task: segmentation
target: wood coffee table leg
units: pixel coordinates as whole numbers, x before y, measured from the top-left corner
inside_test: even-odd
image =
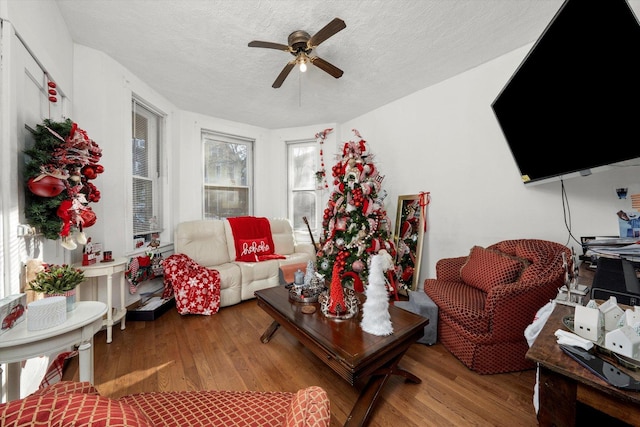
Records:
[[[543,427],[550,426],[575,425],[577,410],[577,383],[573,380],[541,366],[539,373],[539,411],[537,415],[539,426]]]
[[[389,362],[389,364],[375,371],[371,376],[369,380],[362,390],[343,427],[358,426],[364,426],[366,425],[379,396],[389,378],[393,375],[398,375],[404,377],[408,381],[418,384],[421,383],[421,379],[409,372],[398,367],[398,363],[404,354],[404,352]]]
[[[273,321],[271,325],[267,328],[261,337],[261,342],[266,344],[267,343],[268,343],[273,335],[279,327],[280,325],[277,321]]]

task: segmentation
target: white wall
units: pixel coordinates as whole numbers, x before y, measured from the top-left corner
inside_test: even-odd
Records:
[[[67,111],[72,99],[72,78],[73,50],[70,36],[52,1],[38,7],[34,2],[12,2],[0,0],[0,17],[2,21],[2,32],[0,39],[1,62],[0,67],[0,160],[1,213],[0,252],[2,263],[0,267],[0,296],[19,292],[23,275],[23,263],[26,258],[41,256],[43,249],[48,247],[37,239],[29,237],[18,237],[18,225],[24,222],[24,198],[23,194],[24,150],[27,146],[26,141],[32,139],[24,124],[33,127],[44,118],[58,119]],[[45,73],[58,84],[59,102],[54,104],[46,101]],[[64,251],[52,251],[50,262],[66,262],[70,259],[64,257]],[[49,36],[37,39],[32,45],[21,42],[33,37],[39,31]]]
[[[268,130],[179,110],[108,56],[87,47],[74,45],[73,73],[63,68],[58,79],[67,79],[73,74],[73,118],[103,148],[105,172],[96,182],[102,193],[102,201],[93,206],[98,215],[98,223],[88,231],[118,256],[124,254],[127,240],[125,222],[129,211],[127,171],[129,162],[130,104],[131,94],[136,93],[168,114],[167,178],[168,230],[162,237],[163,241],[171,240],[172,226],[181,221],[200,218],[202,210],[202,170],[200,130],[204,128],[255,139],[255,214],[263,216],[286,216],[286,141],[310,137],[326,127],[336,127],[325,147],[333,151],[324,155],[328,172],[343,142],[352,138],[351,128],[359,129],[381,173],[386,176],[382,188],[390,192],[384,204],[394,225],[397,196],[427,191],[431,193],[421,278],[433,275],[435,262],[442,257],[466,254],[473,244],[488,245],[504,238],[537,237],[578,246],[570,240],[565,226],[560,181],[526,188],[520,181],[518,172],[490,105],[531,47],[527,46],[479,67],[342,124]],[[598,173],[588,177],[565,180],[574,236],[597,234],[617,234],[616,210],[630,207],[630,201],[618,202],[613,189],[617,186],[628,186],[631,193],[640,191],[635,168]],[[49,27],[32,24],[47,22],[60,23],[56,12],[33,6],[42,2],[8,2],[17,9],[13,16],[20,25],[18,29],[43,63],[53,69],[64,67],[58,57],[47,50],[52,31]],[[68,52],[68,41],[57,39],[63,52]]]
[[[75,75],[74,84],[76,98],[73,119],[93,139],[99,144],[102,150],[101,163],[105,171],[93,182],[101,192],[101,201],[90,205],[99,218],[95,225],[85,230],[87,235],[93,237],[93,241],[103,243],[103,248],[113,251],[114,256],[122,256],[129,251],[132,237],[128,235],[126,226],[130,225],[132,208],[129,198],[131,183],[131,102],[134,94],[166,115],[167,130],[163,172],[163,181],[166,188],[164,200],[168,213],[163,219],[166,224],[172,225],[171,196],[173,172],[172,151],[178,139],[176,135],[176,107],[153,90],[110,57],[96,50],[80,45],[75,45],[74,71]],[[161,242],[171,241],[170,228],[161,235]]]
[[[0,0],[0,17],[9,20],[15,28],[18,35],[27,42],[28,47],[35,56],[45,67],[50,74],[53,81],[63,88],[67,97],[73,98],[72,88],[73,76],[72,70],[73,66],[73,47],[72,40],[55,2],[49,1]]]
[[[50,117],[57,120],[66,107],[62,101],[54,105],[39,104],[39,86],[44,84],[44,72],[48,73],[50,79],[58,84],[58,92],[72,99],[73,63],[73,46],[69,34],[54,2],[25,2],[0,0],[0,17],[3,22],[0,37],[0,171],[1,190],[0,213],[0,252],[2,256],[0,296],[19,293],[22,267],[25,258],[41,256],[43,246],[34,238],[18,237],[17,230],[24,217],[22,202],[22,164],[26,138],[25,123],[36,126],[31,122],[39,117]],[[49,357],[40,357],[27,360],[17,370],[11,369],[11,375],[20,374],[21,396],[31,393],[36,389],[47,368]],[[3,363],[0,367],[0,401],[6,401],[8,393],[7,384],[7,366]],[[62,262],[61,251],[56,251],[57,247],[48,262]],[[28,52],[18,38],[26,42]],[[31,56],[37,58],[37,64]]]
[[[176,219],[174,223],[202,218],[202,187],[203,173],[201,135],[201,130],[212,130],[255,140],[254,147],[254,214],[258,216],[273,217],[287,217],[287,142],[305,139],[313,139],[316,133],[327,128],[336,128],[336,124],[322,124],[305,127],[270,130],[230,121],[201,115],[193,112],[180,111],[180,141],[174,148],[174,156],[172,160],[176,169],[177,181],[180,187],[175,189],[173,199],[176,206]],[[328,135],[325,144],[325,159],[331,160],[335,157],[336,143],[335,132]],[[328,199],[327,193],[324,199]]]
[[[209,130],[255,140],[254,151],[255,174],[254,179],[255,187],[254,210],[259,213],[266,206],[258,195],[269,190],[273,184],[272,175],[268,174],[273,149],[270,142],[270,134],[268,130],[261,128],[221,119],[214,118],[183,110],[180,115],[180,136],[173,149],[173,156],[171,160],[176,168],[175,181],[175,189],[173,201],[176,211],[175,224],[184,221],[200,219],[203,217],[203,165],[201,135],[202,130]]]
[[[595,173],[591,176],[566,179],[564,183],[568,200],[565,219],[560,181],[526,187],[521,181],[519,173],[491,107],[492,103],[531,47],[526,46],[500,58],[380,108],[341,125],[344,135],[350,128],[357,128],[377,156],[379,170],[387,176],[382,185],[390,194],[385,205],[394,222],[398,195],[430,191],[432,200],[428,212],[428,231],[426,235],[419,283],[435,275],[435,262],[444,257],[466,255],[473,245],[488,245],[504,239],[517,238],[537,238],[546,239],[573,246],[580,254],[580,245],[570,238],[565,222],[570,219],[571,232],[578,240],[582,235],[618,235],[617,210],[631,208],[631,200],[619,201],[613,189],[620,186],[629,187],[630,193],[640,192],[640,168],[636,167]],[[561,152],[560,148],[549,156],[570,155]],[[614,141],[603,143],[603,149],[609,149]]]

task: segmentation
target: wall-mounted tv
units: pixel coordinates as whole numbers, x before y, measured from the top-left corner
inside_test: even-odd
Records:
[[[566,0],[492,105],[493,109],[525,184],[544,182],[573,174],[589,175],[590,171],[599,167],[640,158],[640,24],[626,0]]]

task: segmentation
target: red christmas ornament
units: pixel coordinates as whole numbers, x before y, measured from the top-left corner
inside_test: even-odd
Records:
[[[42,197],[54,197],[60,194],[65,189],[65,185],[63,181],[59,179],[48,175],[38,180],[34,178],[29,179],[27,185],[30,191],[35,194]]]
[[[97,178],[97,174],[96,171],[93,167],[89,166],[86,166],[82,168],[82,174],[88,179],[95,179]]]
[[[96,189],[94,189],[89,193],[88,197],[88,201],[91,202],[95,203],[99,202],[101,195],[100,191]]]
[[[81,217],[83,221],[82,226],[83,228],[87,228],[90,227],[96,223],[97,217],[90,207],[86,207],[88,208],[82,210],[80,214]]]
[[[54,95],[57,95],[57,91],[55,89],[57,86],[55,82],[49,81],[48,80],[47,84],[49,88],[48,92],[50,96],[48,98],[50,102],[55,103],[57,102],[57,97]]]
[[[358,273],[362,272],[364,268],[364,264],[362,260],[357,260],[353,262],[352,266],[352,270],[357,273]]]
[[[403,281],[404,282],[408,282],[411,277],[412,277],[414,272],[414,268],[410,266],[407,266],[402,273],[401,278]]]

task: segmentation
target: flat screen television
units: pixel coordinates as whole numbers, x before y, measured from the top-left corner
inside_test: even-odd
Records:
[[[626,0],[566,0],[491,106],[525,184],[545,182],[565,176],[587,175],[600,167],[625,161],[629,164],[640,164],[640,69],[640,24]]]

